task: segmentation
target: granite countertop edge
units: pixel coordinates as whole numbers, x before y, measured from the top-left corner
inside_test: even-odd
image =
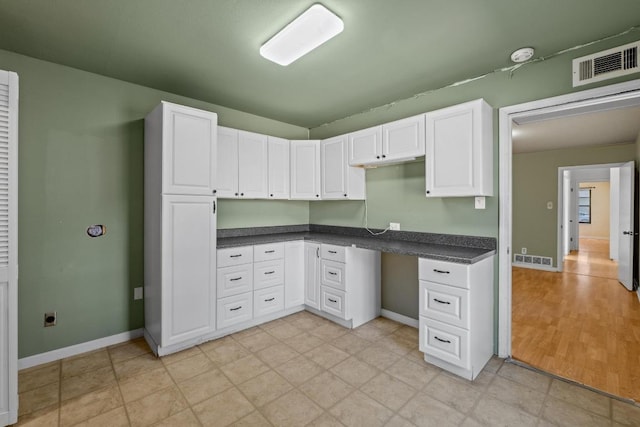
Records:
[[[345,246],[353,246],[357,248],[375,250],[402,255],[417,256],[423,258],[466,264],[474,264],[495,254],[496,250],[489,247],[477,247],[455,244],[431,243],[415,240],[381,238],[377,236],[358,236],[347,234],[336,234],[331,232],[315,231],[307,231],[301,227],[291,230],[274,229],[272,233],[268,233],[267,227],[261,227],[259,231],[255,234],[240,235],[233,233],[228,237],[218,237],[217,242],[217,248],[221,249],[245,246],[301,240]],[[452,236],[457,244],[459,241],[458,236]]]

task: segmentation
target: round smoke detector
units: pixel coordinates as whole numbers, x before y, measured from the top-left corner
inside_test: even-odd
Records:
[[[534,53],[534,49],[530,47],[525,47],[527,48],[521,48],[515,51],[511,54],[511,60],[516,63],[521,63],[526,61],[533,57]]]

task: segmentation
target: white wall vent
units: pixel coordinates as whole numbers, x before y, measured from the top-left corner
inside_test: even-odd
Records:
[[[638,56],[640,48],[640,41],[632,43],[578,58],[573,60],[573,87],[592,83],[626,75],[639,72]]]
[[[517,266],[534,268],[547,269],[551,269],[553,264],[553,257],[547,257],[534,255],[530,255],[514,254],[513,265]]]

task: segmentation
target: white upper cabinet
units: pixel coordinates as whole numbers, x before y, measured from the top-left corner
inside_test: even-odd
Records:
[[[321,177],[322,199],[326,200],[335,199],[365,199],[365,172],[363,168],[350,167],[347,160],[348,154],[348,135],[344,135],[321,141]]]
[[[353,166],[392,163],[416,158],[425,154],[425,116],[422,114],[417,116],[411,117],[349,134],[349,164]]]
[[[483,99],[473,101],[432,112],[426,114],[426,159],[425,163],[426,189],[426,197],[487,196],[493,196],[493,131],[492,108]]]
[[[383,161],[397,161],[415,158],[425,154],[425,115],[423,114],[417,116],[411,117],[386,124],[382,128],[383,135],[382,154]]]
[[[238,131],[234,129],[218,126],[218,134],[217,149],[218,153],[217,160],[217,191],[216,195],[220,198],[234,198],[239,196],[238,189],[238,168],[239,164],[238,155]]]
[[[288,199],[290,195],[290,144],[289,140],[268,136],[268,197],[271,199]]]
[[[304,200],[320,200],[320,181],[321,177],[320,166],[320,140],[300,140],[298,141],[291,141],[290,149],[291,155],[291,199]]]
[[[266,135],[243,131],[238,131],[238,157],[239,161],[238,174],[238,188],[240,198],[267,198],[268,192],[268,148]]]
[[[376,127],[365,129],[348,134],[349,165],[359,165],[375,163],[381,161],[382,149],[382,126],[376,126]]]
[[[217,114],[166,102],[162,102],[149,116],[150,124],[145,127],[145,132],[150,133],[146,136],[155,144],[163,144],[156,149],[162,150],[162,194],[214,195],[216,177],[215,170],[216,160]]]

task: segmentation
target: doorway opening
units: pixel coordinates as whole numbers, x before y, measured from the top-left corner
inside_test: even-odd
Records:
[[[559,354],[567,356],[564,360],[549,358],[547,354],[542,354],[534,366],[557,375],[603,390],[608,391],[601,379],[614,378],[609,382],[616,382],[615,375],[608,372],[605,367],[626,364],[631,367],[631,373],[639,370],[638,348],[630,348],[625,338],[635,326],[623,323],[620,331],[613,331],[609,328],[598,329],[599,316],[616,316],[615,309],[638,314],[638,298],[605,274],[578,274],[584,259],[591,262],[584,264],[593,266],[597,254],[609,255],[593,239],[580,241],[579,228],[574,235],[574,251],[575,259],[571,260],[571,247],[555,236],[566,235],[570,230],[551,231],[552,240],[537,245],[532,238],[530,243],[520,235],[533,230],[514,229],[519,200],[530,200],[535,207],[527,210],[532,222],[555,222],[559,230],[566,206],[562,204],[563,189],[557,187],[557,198],[543,194],[538,190],[523,191],[514,183],[513,131],[521,123],[576,116],[590,112],[599,112],[640,105],[640,81],[627,83],[500,109],[500,210],[499,343],[499,356],[514,357],[512,343],[527,343],[534,352],[546,345]],[[552,267],[546,269],[512,268],[521,250],[554,256]],[[613,353],[626,360],[610,360],[592,345],[598,341],[603,341],[610,347],[615,347]],[[581,208],[576,194],[575,214],[577,219],[582,209],[584,220],[588,217],[586,204]],[[511,297],[523,290],[529,292],[530,300],[516,300]],[[611,393],[640,401],[640,397],[623,391],[616,390]],[[528,329],[519,327],[523,317],[529,321]],[[638,131],[631,142],[640,145],[640,136]],[[596,180],[577,180],[575,184],[600,182]],[[633,220],[632,225],[623,231],[630,233],[633,241]],[[599,302],[600,306],[593,309],[587,302]],[[557,183],[565,178],[558,169]],[[588,366],[584,361],[600,362]],[[623,295],[623,300],[618,301],[618,295]],[[636,168],[630,163],[632,173]],[[589,235],[583,230],[583,238]],[[535,210],[544,206],[546,210]],[[540,300],[548,304],[539,305]],[[576,374],[582,368],[581,376]],[[630,158],[635,157],[635,149]]]

